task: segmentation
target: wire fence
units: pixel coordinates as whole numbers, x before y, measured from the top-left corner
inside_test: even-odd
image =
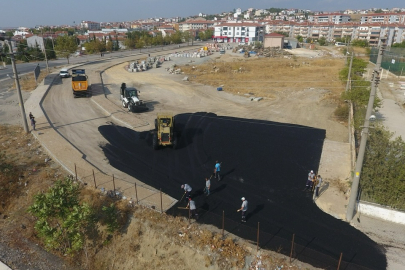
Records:
[[[198,223],[214,225],[219,228],[222,234],[223,238],[233,235],[246,239],[256,246],[257,250],[264,249],[280,253],[289,257],[289,262],[293,263],[297,261],[308,263],[314,266],[324,269],[367,270],[372,269],[352,262],[349,261],[353,258],[349,258],[342,253],[337,254],[330,252],[323,253],[308,247],[312,243],[291,232],[281,232],[282,228],[275,234],[271,234],[260,229],[264,224],[257,223],[249,226],[231,219],[225,217],[225,211],[222,216],[200,208],[197,209],[198,217]],[[190,218],[190,212],[186,210],[179,210],[175,206],[166,212],[173,216],[183,216],[188,217],[190,222],[196,217]],[[282,233],[284,237],[278,236]],[[337,243],[340,240],[336,239]]]
[[[381,67],[389,71],[398,76],[405,76],[405,48],[397,48],[387,47],[387,48],[384,52],[382,59]],[[370,61],[374,63],[375,64],[377,60],[378,54],[378,48],[372,48],[370,54]]]
[[[73,174],[70,176],[77,181],[81,181],[84,185],[98,190],[102,193],[108,196],[127,200],[134,204],[139,204],[160,212],[164,212],[175,204],[176,200],[166,195],[164,197],[161,190],[155,189],[140,182],[133,182],[117,177],[114,175],[108,175],[102,172],[92,169],[88,169],[74,165]]]

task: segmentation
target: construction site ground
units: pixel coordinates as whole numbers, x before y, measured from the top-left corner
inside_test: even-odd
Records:
[[[96,157],[102,154],[99,145],[104,143],[102,137],[91,138],[87,141],[80,142],[76,134],[62,130],[69,127],[83,130],[87,128],[89,123],[95,127],[114,121],[119,124],[125,123],[129,127],[133,127],[137,131],[148,131],[157,111],[172,111],[177,114],[193,112],[213,112],[218,115],[304,125],[326,130],[326,138],[323,149],[319,171],[325,181],[321,196],[316,201],[317,205],[326,212],[339,219],[344,219],[348,194],[343,193],[348,190],[342,187],[341,182],[350,180],[350,148],[348,144],[348,131],[344,123],[339,123],[333,116],[333,112],[336,106],[327,89],[307,86],[302,83],[302,88],[295,91],[288,91],[288,87],[283,91],[273,91],[259,102],[251,101],[252,95],[256,97],[251,88],[246,90],[240,89],[233,92],[221,91],[216,91],[216,87],[183,80],[186,74],[178,75],[169,74],[164,68],[174,62],[181,66],[186,65],[190,66],[219,60],[220,55],[216,54],[209,58],[173,58],[171,62],[165,63],[162,68],[140,73],[128,73],[125,69],[126,62],[106,70],[103,76],[106,96],[108,100],[116,105],[116,112],[110,112],[112,117],[104,117],[106,110],[84,99],[74,101],[82,106],[88,106],[95,115],[83,117],[78,111],[76,122],[63,117],[63,111],[70,108],[50,108],[43,122],[43,130],[54,127],[73,145],[85,153],[85,158],[103,172],[118,175],[118,179],[129,181],[127,176],[109,166],[105,159]],[[396,269],[405,263],[398,255],[403,251],[404,241],[398,238],[394,233],[386,233],[400,228],[394,224],[384,225],[383,237],[377,236],[382,232],[372,224],[378,221],[363,216],[353,221],[353,225],[363,230],[375,241],[387,247],[388,269]],[[121,111],[118,92],[121,82],[126,82],[128,86],[134,86],[141,90],[141,97],[147,102],[150,109],[148,113],[136,115],[126,113]],[[234,57],[241,61],[245,60],[240,55],[227,52],[223,57],[228,62]],[[314,58],[324,56],[317,52],[306,51],[304,57]],[[38,100],[30,104],[35,116],[39,115]],[[49,101],[49,105],[63,103],[62,99]],[[68,87],[61,80],[60,89],[66,92]],[[63,156],[66,148],[62,148],[56,155]],[[171,199],[167,198],[166,208],[173,204]],[[41,132],[41,124],[37,136],[46,135],[46,132]],[[99,91],[93,98],[103,96],[103,91]],[[191,267],[199,263],[194,261],[187,265]],[[45,127],[48,119],[52,123],[50,127]],[[124,117],[113,117],[120,113]],[[18,111],[18,107],[14,106],[13,110]],[[304,186],[305,180],[305,174],[302,180]],[[192,81],[192,74],[188,77]]]

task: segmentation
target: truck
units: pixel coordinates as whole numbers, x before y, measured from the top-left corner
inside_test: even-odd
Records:
[[[120,97],[122,104],[123,107],[128,109],[128,111],[133,112],[139,112],[148,110],[148,108],[145,103],[141,100],[140,99],[139,95],[140,91],[133,87],[128,87],[127,88],[126,83],[122,83],[121,86],[121,91]]]
[[[153,149],[157,150],[161,146],[172,146],[175,150],[178,145],[178,135],[175,131],[175,119],[173,113],[162,113],[157,113],[157,117],[155,120],[155,130],[153,134],[153,142],[152,140]]]
[[[72,69],[72,89],[74,98],[79,97],[86,97],[91,95],[91,93],[90,86],[88,81],[88,77],[85,73],[85,69]]]

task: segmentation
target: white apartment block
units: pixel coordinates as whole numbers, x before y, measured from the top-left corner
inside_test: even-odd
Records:
[[[309,22],[318,23],[331,23],[336,24],[345,23],[350,21],[350,16],[345,14],[337,13],[331,13],[327,14],[323,14],[313,15],[308,16],[308,20]]]
[[[223,42],[227,43],[232,42],[245,42],[247,43],[257,41],[263,41],[264,31],[264,25],[256,23],[240,22],[226,22],[228,23],[223,23],[214,27],[214,34],[213,39],[218,42]]]
[[[266,33],[277,32],[287,33],[291,37],[301,36],[305,38],[309,38],[318,39],[322,37],[326,38],[327,41],[332,42],[337,38],[343,38],[348,37],[351,39],[364,39],[368,41],[371,46],[378,46],[382,37],[386,37],[388,46],[390,46],[395,43],[400,43],[405,40],[405,24],[382,24],[378,23],[358,24],[351,23],[339,24],[332,24],[324,23],[322,24],[290,22],[279,21],[277,22],[268,22],[265,26]]]
[[[81,28],[85,28],[89,30],[100,30],[101,28],[101,27],[100,23],[96,22],[88,21],[82,21],[81,24]]]
[[[179,23],[179,31],[199,30],[205,30],[211,28],[213,28],[215,23],[217,23],[216,21],[202,20],[189,20],[191,21],[187,21]]]
[[[405,12],[401,12],[403,13],[384,13],[366,14],[361,17],[360,23],[363,24],[372,23],[393,24],[405,24]]]

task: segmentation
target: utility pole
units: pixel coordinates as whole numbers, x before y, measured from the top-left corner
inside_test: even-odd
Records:
[[[352,146],[352,130],[351,115],[352,103],[349,99],[349,107],[348,109],[350,110],[348,116],[348,135],[350,147],[351,153],[353,149]],[[351,74],[354,52],[352,52],[349,68],[347,82],[345,91],[346,93],[349,89],[351,85]],[[351,164],[353,164],[354,157],[351,154]]]
[[[14,55],[11,42],[8,42],[7,40],[5,41],[8,46],[10,50],[10,54],[13,71],[15,79],[15,82],[17,90],[18,96],[21,112],[21,114],[23,122],[23,126],[26,133],[30,132],[29,131],[26,117],[23,99],[22,98],[21,90],[20,86],[19,79],[16,67]]]
[[[372,80],[370,95],[367,109],[363,129],[361,135],[361,140],[355,168],[355,173],[353,177],[350,197],[349,202],[347,208],[346,219],[349,223],[353,217],[358,194],[358,189],[363,162],[365,153],[366,145],[368,137],[369,129],[369,123],[374,103],[377,87],[380,79],[379,74],[380,76],[381,68],[382,56],[385,49],[385,38],[382,38],[379,50],[375,68],[373,71],[373,82]]]
[[[45,41],[44,39],[42,30],[41,29],[42,41],[44,54],[46,63],[47,71],[49,74],[49,68],[47,56],[46,50],[46,46]]]
[[[353,60],[353,56],[354,54],[352,51],[351,58],[349,68],[348,74],[347,83],[345,91],[347,92],[349,88],[351,79],[351,72]]]

